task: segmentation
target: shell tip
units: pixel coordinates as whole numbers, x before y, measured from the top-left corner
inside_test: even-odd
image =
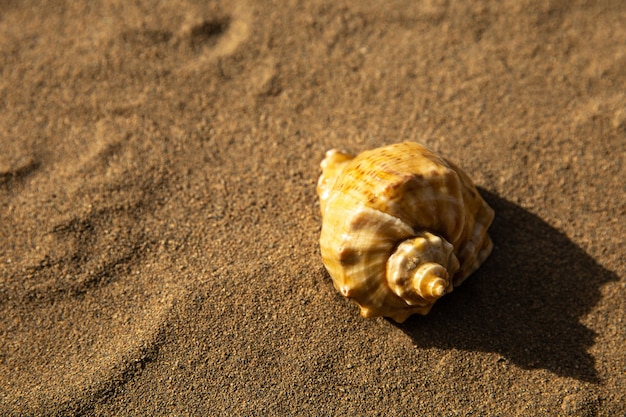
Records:
[[[434,281],[431,287],[431,293],[433,297],[439,298],[443,296],[447,293],[447,288],[443,279],[438,279]]]

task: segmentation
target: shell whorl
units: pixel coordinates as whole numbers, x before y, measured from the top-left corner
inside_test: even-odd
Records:
[[[353,299],[361,306],[361,314],[366,317],[385,316],[401,322],[413,313],[426,314],[437,299],[457,286],[487,258],[492,246],[487,230],[493,218],[493,211],[483,200],[467,175],[455,165],[419,144],[407,142],[367,151],[355,157],[345,152],[330,150],[321,165],[323,171],[317,186],[323,220],[320,244],[323,262],[332,278],[335,288],[343,295]]]
[[[387,260],[386,275],[387,282],[391,290],[409,305],[427,307],[439,298],[452,291],[453,285],[450,278],[459,268],[459,262],[454,253],[454,249],[451,244],[440,237],[427,232],[422,232],[415,237],[401,242]]]

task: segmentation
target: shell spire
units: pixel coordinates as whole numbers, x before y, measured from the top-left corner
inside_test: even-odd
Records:
[[[321,165],[323,171],[317,186],[323,221],[320,243],[322,258],[337,290],[343,295],[356,301],[364,317],[387,316],[401,323],[412,314],[427,314],[436,300],[450,292],[482,264],[492,250],[492,244],[487,232],[494,216],[493,211],[481,197],[469,178],[461,169],[437,154],[416,143],[406,142],[364,152],[356,157],[338,150],[328,151]]]

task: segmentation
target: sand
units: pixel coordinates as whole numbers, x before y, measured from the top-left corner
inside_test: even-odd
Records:
[[[251,1],[59,1],[0,1],[0,416],[129,415],[221,415],[626,416],[626,185],[626,3],[619,1]],[[323,153],[334,146],[354,152],[405,140],[419,141],[462,165],[497,212],[491,233],[496,247],[487,262],[460,287],[440,301],[428,316],[415,316],[400,325],[382,318],[361,319],[356,305],[338,295],[322,265],[317,242],[321,223],[315,188]]]

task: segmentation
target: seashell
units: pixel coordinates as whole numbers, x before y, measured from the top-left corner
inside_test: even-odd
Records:
[[[323,262],[333,281],[335,287],[343,296],[353,299],[360,307],[361,315],[365,317],[385,316],[401,322],[414,313],[426,315],[438,299],[450,292],[476,270],[490,254],[493,246],[487,231],[494,217],[494,212],[482,198],[468,176],[453,163],[417,143],[405,142],[363,152],[356,157],[338,150],[329,150],[321,164],[322,172],[317,188],[323,220],[320,241]]]

